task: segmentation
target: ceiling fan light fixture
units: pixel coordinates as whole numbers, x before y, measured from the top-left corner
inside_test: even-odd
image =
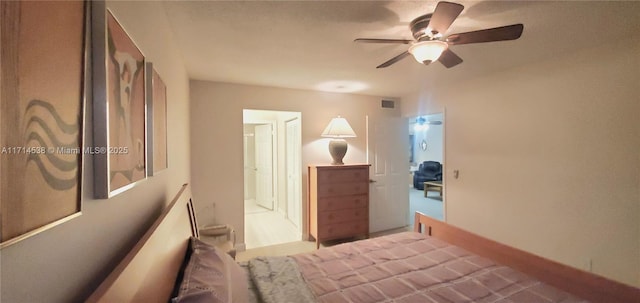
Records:
[[[428,41],[424,41],[416,43],[410,46],[409,51],[414,57],[417,62],[424,64],[428,64],[432,62],[437,60],[444,51],[448,48],[448,44],[445,42],[437,40],[432,40]]]
[[[455,45],[514,40],[520,38],[524,27],[522,23],[515,24],[460,33],[451,34],[444,38],[443,36],[464,9],[464,5],[446,1],[437,2],[434,12],[417,17],[408,26],[414,39],[392,39],[358,38],[353,42],[410,44],[409,49],[375,67],[378,68],[386,68],[407,57],[411,54],[416,61],[424,65],[428,65],[434,61],[439,61],[445,68],[451,68],[463,62],[461,58],[451,50],[447,50],[449,45]]]

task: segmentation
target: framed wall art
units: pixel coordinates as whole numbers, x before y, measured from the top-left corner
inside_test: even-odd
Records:
[[[160,76],[154,68],[152,63],[146,62],[147,87],[147,157],[147,175],[152,176],[168,167],[167,146],[167,97],[166,86]]]
[[[90,152],[94,157],[94,193],[96,198],[109,198],[130,188],[137,182],[146,178],[146,154],[145,127],[146,123],[145,104],[145,57],[111,11],[104,7],[104,2],[99,1],[94,3],[92,11],[93,37],[93,100],[94,146]]]
[[[2,62],[0,90],[0,247],[5,247],[54,226],[81,215],[84,105],[87,82],[88,22],[89,2],[81,1],[47,2],[13,1],[0,1],[0,62]]]

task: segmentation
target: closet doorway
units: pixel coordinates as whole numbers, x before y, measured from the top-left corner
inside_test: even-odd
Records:
[[[301,146],[301,112],[243,109],[244,200],[245,220],[245,244],[247,249],[268,246],[301,240],[302,197]]]

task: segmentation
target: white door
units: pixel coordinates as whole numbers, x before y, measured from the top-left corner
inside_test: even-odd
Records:
[[[370,175],[371,180],[370,193],[370,232],[382,231],[406,226],[408,222],[409,199],[406,181],[409,168],[409,161],[406,149],[408,145],[408,136],[407,120],[402,118],[377,118],[367,117],[367,161],[371,164]]]
[[[301,171],[301,141],[300,122],[297,118],[286,122],[286,160],[287,182],[287,217],[297,228],[299,230],[301,226]]]
[[[243,136],[244,145],[243,146],[244,172],[244,199],[246,200],[255,199],[255,182],[256,178],[255,157],[254,130],[254,126],[250,125],[245,125],[245,129],[246,128],[250,129],[250,133],[245,133]]]
[[[273,150],[272,127],[269,123],[255,126],[255,148],[256,182],[256,204],[273,211],[273,156],[272,158]]]

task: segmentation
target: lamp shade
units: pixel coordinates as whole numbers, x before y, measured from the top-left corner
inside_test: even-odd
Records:
[[[438,59],[444,50],[445,51],[448,47],[448,43],[436,40],[432,40],[430,41],[424,41],[416,43],[411,46],[408,51],[413,55],[416,61],[423,64],[428,64]]]
[[[321,135],[323,137],[339,138],[343,138],[356,137],[355,133],[345,118],[339,116],[332,119]]]

